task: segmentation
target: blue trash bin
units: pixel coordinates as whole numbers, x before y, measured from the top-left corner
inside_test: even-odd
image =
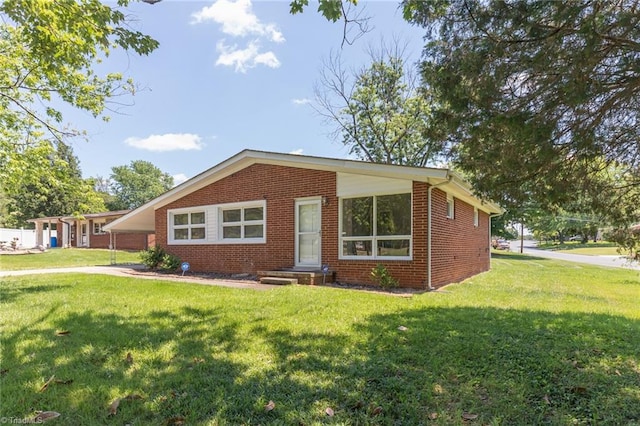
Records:
[[[51,237],[50,240],[50,248],[56,248],[57,246],[57,237]]]

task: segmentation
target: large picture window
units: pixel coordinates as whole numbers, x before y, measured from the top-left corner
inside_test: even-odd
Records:
[[[411,259],[411,193],[404,194],[383,195],[349,198],[342,198],[341,203],[341,258],[386,258]]]
[[[264,205],[248,205],[246,206],[237,206],[221,209],[221,218],[220,222],[221,226],[221,240],[233,241],[237,240],[260,241],[264,240]]]
[[[204,240],[206,236],[205,227],[205,211],[194,211],[190,212],[172,213],[170,222],[171,228],[171,234],[173,241],[181,241]]]

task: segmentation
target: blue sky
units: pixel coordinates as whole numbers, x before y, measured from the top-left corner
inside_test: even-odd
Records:
[[[317,5],[312,2],[304,14],[291,16],[286,1],[219,0],[215,1],[164,1],[153,5],[133,3],[126,12],[135,17],[134,28],[150,35],[160,42],[160,47],[149,56],[140,57],[122,52],[116,53],[106,60],[104,67],[132,77],[141,89],[134,97],[117,100],[131,105],[117,108],[109,122],[94,119],[87,113],[65,109],[65,121],[76,127],[87,131],[88,141],[75,140],[72,144],[75,154],[79,157],[83,175],[108,177],[112,167],[129,163],[134,160],[147,160],[176,178],[176,184],[201,172],[246,148],[341,158],[348,158],[348,151],[341,142],[332,140],[328,134],[332,129],[312,110],[313,92],[323,62],[331,53],[341,49],[342,23],[330,23],[316,12]],[[361,1],[359,5],[371,19],[372,31],[352,45],[345,45],[340,53],[354,68],[368,64],[366,50],[394,37],[408,43],[409,58],[419,59],[424,31],[403,21],[396,1]]]

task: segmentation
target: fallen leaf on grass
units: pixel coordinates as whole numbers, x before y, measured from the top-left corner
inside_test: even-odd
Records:
[[[474,420],[478,418],[478,414],[464,413],[463,412],[462,417],[465,420]]]
[[[355,409],[361,409],[364,405],[364,401],[360,400],[358,400],[353,406],[352,408]]]
[[[371,413],[373,416],[377,416],[381,414],[383,410],[384,409],[380,406],[378,406],[374,408]]]
[[[126,363],[131,364],[134,362],[131,352],[128,352],[125,359]]]
[[[110,417],[111,415],[115,415],[117,414],[117,410],[119,406],[121,399],[122,398],[116,398],[110,405],[108,409]]]
[[[544,401],[547,405],[551,405],[551,403],[550,399],[548,395],[544,395],[543,399]]]
[[[575,394],[586,394],[587,392],[587,388],[582,386],[576,386],[572,388],[571,387],[571,392]]]
[[[42,411],[44,412],[39,412],[34,418],[29,420],[30,423],[40,423],[56,418],[60,416],[60,413],[59,413],[52,411]]]
[[[55,377],[55,375],[52,375],[42,386],[39,390],[39,392],[42,392],[48,388],[48,387],[53,381]]]
[[[56,337],[57,336],[66,336],[70,334],[70,331],[68,330],[59,330],[55,332]]]
[[[330,417],[333,417],[334,415],[334,410],[332,408],[328,407],[325,410],[326,415]]]
[[[180,416],[178,416],[167,419],[165,423],[168,426],[180,426],[186,424],[186,420],[185,418]]]
[[[130,394],[126,396],[122,399],[129,400],[137,400],[144,399],[144,397],[138,394]]]
[[[433,412],[429,414],[429,419],[431,420],[435,420],[439,417],[438,413],[434,412]]]
[[[267,412],[271,411],[275,408],[275,404],[274,401],[270,400],[268,404],[264,407],[264,410]]]
[[[400,331],[407,331],[408,329],[407,327],[403,326],[399,326],[398,329]]]

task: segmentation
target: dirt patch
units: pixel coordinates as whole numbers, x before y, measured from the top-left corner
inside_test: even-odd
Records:
[[[186,272],[184,275],[180,272],[144,270],[135,270],[130,273],[137,275],[141,275],[152,276],[160,278],[184,278],[208,280],[244,281],[253,282],[258,282],[257,276],[248,274],[233,274],[211,273],[200,273]]]
[[[130,272],[131,275],[141,275],[155,277],[159,279],[166,278],[178,279],[182,278],[206,280],[221,280],[235,282],[253,283],[258,284],[258,280],[257,276],[249,274],[233,274],[211,273],[198,273],[188,272],[184,274],[176,272],[141,270],[135,270]],[[386,289],[364,285],[351,284],[350,283],[329,283],[310,286],[311,287],[325,287],[363,291],[366,292],[391,296],[409,298],[417,294],[421,294],[426,292],[422,290],[402,288]]]

